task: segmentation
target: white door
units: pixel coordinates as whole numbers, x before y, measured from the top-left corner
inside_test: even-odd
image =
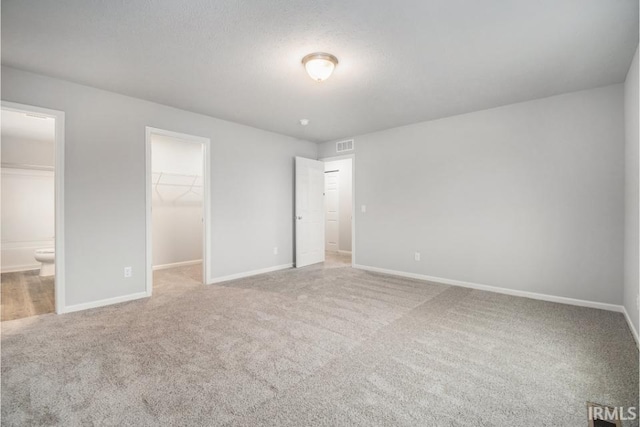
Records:
[[[295,200],[296,246],[296,268],[321,262],[325,260],[324,243],[324,163],[306,158],[295,157],[295,192],[296,196]]]
[[[330,251],[337,252],[339,248],[339,171],[332,171],[330,172],[325,172],[325,250]]]

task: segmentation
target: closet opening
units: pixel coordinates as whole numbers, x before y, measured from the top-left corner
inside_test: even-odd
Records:
[[[343,158],[330,158],[324,159],[324,198],[325,244],[325,264],[339,266],[352,265],[353,215],[354,198],[353,193],[353,158],[348,156]]]
[[[209,219],[209,139],[190,135],[152,128],[147,128],[146,144],[147,148],[147,295],[151,295],[153,287],[163,286],[168,287],[207,284],[210,272],[208,257],[210,245],[208,236],[210,231]]]

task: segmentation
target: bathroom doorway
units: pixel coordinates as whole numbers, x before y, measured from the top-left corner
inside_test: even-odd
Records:
[[[323,159],[324,163],[325,187],[324,191],[325,251],[325,266],[351,266],[353,262],[353,208],[354,204],[353,189],[353,158],[349,156]]]
[[[153,287],[164,286],[196,285],[206,284],[210,269],[208,261],[210,226],[207,219],[209,210],[209,139],[153,128],[147,128],[146,144],[147,148],[147,293],[150,297]]]
[[[2,247],[0,252],[1,320],[6,321],[50,313],[64,313],[64,257],[63,218],[64,112],[2,101],[1,112],[1,202],[1,221]]]

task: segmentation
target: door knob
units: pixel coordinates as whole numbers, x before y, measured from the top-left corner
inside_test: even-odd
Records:
[[[297,219],[300,220],[302,219],[302,216],[298,216]]]

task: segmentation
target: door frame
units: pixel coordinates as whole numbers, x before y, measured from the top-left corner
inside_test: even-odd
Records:
[[[324,163],[337,160],[351,159],[352,165],[352,223],[351,232],[352,236],[351,253],[351,261],[352,268],[356,263],[356,179],[355,181],[356,173],[356,169],[355,152],[354,154],[350,154],[326,157],[319,158],[318,160],[324,162]]]
[[[55,155],[54,168],[54,206],[55,217],[54,221],[55,239],[54,245],[55,249],[55,268],[54,283],[55,313],[61,314],[66,312],[65,291],[65,248],[64,193],[64,178],[65,174],[64,161],[65,157],[64,153],[65,141],[65,113],[61,111],[1,100],[1,109],[9,111],[24,113],[31,113],[55,119],[55,128],[54,151]]]
[[[203,246],[202,263],[202,280],[205,285],[214,282],[211,278],[212,271],[210,258],[211,250],[211,199],[210,195],[211,187],[211,161],[210,156],[211,142],[209,138],[187,134],[146,126],[145,131],[146,186],[146,201],[145,205],[146,213],[146,292],[147,296],[152,296],[153,280],[152,235],[152,186],[153,182],[152,175],[151,140],[152,135],[165,136],[178,139],[185,142],[202,144],[203,150],[203,230],[202,242]]]

